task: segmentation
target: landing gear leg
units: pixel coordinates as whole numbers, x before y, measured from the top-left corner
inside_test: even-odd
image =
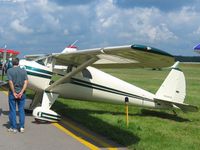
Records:
[[[42,105],[38,107],[36,107],[33,111],[33,115],[35,118],[36,119],[41,121],[39,122],[43,121],[54,122],[58,122],[61,118],[61,116],[52,110],[50,109],[53,103],[54,103],[58,96],[58,94],[54,93],[44,92],[43,95],[42,101]]]

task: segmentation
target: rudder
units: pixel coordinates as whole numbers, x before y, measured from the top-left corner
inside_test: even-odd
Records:
[[[180,69],[176,68],[173,68],[170,72],[167,77],[162,84],[158,90],[155,95],[155,98],[158,99],[174,102],[183,103],[186,95],[186,88],[185,77],[183,73]]]

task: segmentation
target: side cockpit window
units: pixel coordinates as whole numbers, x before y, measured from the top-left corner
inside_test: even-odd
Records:
[[[88,69],[84,69],[82,72],[83,77],[87,78],[92,79],[92,76]]]
[[[36,61],[38,64],[45,66],[44,59],[40,59]]]
[[[35,61],[39,64],[45,66],[49,66],[49,64],[52,64],[53,60],[53,58],[52,57],[48,57],[48,55],[44,55],[46,56],[40,57],[36,60]]]

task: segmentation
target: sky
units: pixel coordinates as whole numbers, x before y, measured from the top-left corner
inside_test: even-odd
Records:
[[[193,47],[199,43],[200,43],[200,0],[115,0],[0,0],[0,47],[2,47],[6,44],[8,49],[18,50],[21,52],[20,56],[32,54],[45,54],[61,52],[65,47],[77,40],[76,46],[77,46],[79,50],[91,48],[96,48],[100,47],[139,44],[150,46],[163,50],[173,55],[192,56],[198,55],[193,51]]]

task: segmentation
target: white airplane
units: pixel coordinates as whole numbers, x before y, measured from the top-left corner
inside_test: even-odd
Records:
[[[124,104],[126,99],[130,105],[133,105],[151,108],[164,109],[168,109],[173,110],[178,108],[185,112],[190,111],[198,111],[198,107],[183,103],[186,95],[186,87],[184,73],[178,68],[178,64],[174,65],[169,74],[161,86],[155,94],[149,92],[142,89],[99,70],[98,68],[134,68],[139,67],[144,68],[158,68],[171,66],[174,62],[173,56],[165,52],[155,48],[147,46],[134,44],[135,45],[130,45],[79,50],[75,46],[71,45],[64,49],[61,53],[57,53],[41,56],[37,58],[36,55],[25,56],[27,59],[20,60],[20,66],[26,70],[29,78],[29,87],[35,91],[35,96],[31,103],[25,105],[26,107],[33,110],[33,115],[35,119],[53,122],[59,121],[61,119],[60,115],[53,111],[51,107],[57,98],[60,97],[71,99],[93,101],[120,104]],[[53,73],[61,75],[61,78],[54,82],[52,80]],[[33,56],[34,59],[30,59]]]

